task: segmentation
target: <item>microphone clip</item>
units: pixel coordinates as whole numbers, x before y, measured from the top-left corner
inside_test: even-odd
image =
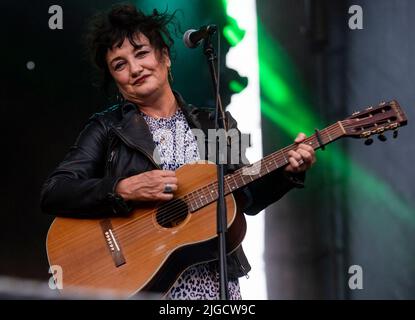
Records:
[[[191,48],[195,48],[199,46],[203,40],[212,35],[217,31],[217,26],[213,24],[209,24],[201,27],[197,30],[193,29],[190,29],[185,32],[183,36],[183,41],[186,47]]]

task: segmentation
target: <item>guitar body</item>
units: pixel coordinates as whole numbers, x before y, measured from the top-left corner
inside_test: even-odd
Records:
[[[127,217],[87,219],[56,218],[49,229],[47,237],[47,252],[50,265],[62,266],[63,293],[81,289],[94,290],[110,290],[112,294],[128,297],[140,291],[166,293],[183,271],[192,265],[218,259],[217,252],[216,203],[215,201],[191,213],[182,201],[179,211],[166,212],[161,205],[150,204],[136,209]],[[175,195],[175,199],[181,198],[193,191],[217,180],[216,165],[196,163],[183,166],[176,171],[179,187]],[[228,230],[227,237],[227,249],[229,253],[237,249],[245,236],[246,224],[243,214],[239,213],[233,195],[226,196]],[[168,226],[162,219],[176,214],[178,220]]]

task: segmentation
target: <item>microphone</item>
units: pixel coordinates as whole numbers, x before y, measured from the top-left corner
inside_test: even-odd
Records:
[[[213,34],[217,31],[217,29],[216,25],[206,25],[208,26],[203,26],[198,29],[199,30],[190,29],[185,32],[183,36],[183,41],[186,47],[191,48],[195,48],[200,45],[200,44],[204,39]]]

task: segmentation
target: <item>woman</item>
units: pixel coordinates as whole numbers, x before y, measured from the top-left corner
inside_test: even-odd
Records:
[[[105,79],[113,81],[122,97],[122,102],[100,113],[93,115],[64,159],[46,181],[42,189],[41,205],[44,212],[74,217],[129,214],[133,207],[137,207],[149,201],[167,201],[172,199],[178,187],[174,170],[184,164],[200,159],[199,146],[191,129],[209,130],[215,127],[207,112],[186,104],[178,93],[172,91],[169,81],[169,76],[171,65],[170,52],[173,42],[167,28],[172,16],[155,12],[147,16],[131,5],[119,5],[95,17],[88,38],[95,65],[102,71]],[[246,214],[255,214],[284,195],[287,191],[296,186],[301,188],[303,173],[316,161],[312,147],[300,143],[306,136],[301,134],[297,137],[298,149],[290,152],[289,165],[266,176],[235,194],[239,206]],[[219,299],[218,273],[215,262],[201,264],[188,268],[180,277],[166,295],[167,299]],[[244,275],[251,269],[241,247],[228,257],[230,299],[241,299],[238,278]],[[228,128],[237,128],[234,119],[227,113]],[[169,132],[167,140],[163,132]],[[236,169],[239,165],[230,168]]]

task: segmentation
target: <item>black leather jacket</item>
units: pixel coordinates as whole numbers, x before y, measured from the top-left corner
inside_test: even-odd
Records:
[[[127,177],[155,169],[160,169],[153,157],[155,145],[146,122],[137,110],[137,106],[129,101],[115,106],[92,116],[63,160],[47,179],[41,190],[41,207],[43,212],[61,216],[80,217],[127,214],[131,208],[114,193],[118,181]],[[280,198],[288,191],[295,186],[302,187],[303,177],[287,177],[280,169],[243,188],[235,195],[239,208],[247,214],[254,215]],[[207,130],[215,128],[210,112],[187,104],[175,93],[180,106],[191,128],[197,128],[202,130],[207,134]],[[240,277],[246,274],[250,270],[250,266],[241,247],[227,258],[230,278]],[[238,123],[227,113],[228,128],[236,128]],[[236,170],[241,165],[232,165],[229,170]]]

